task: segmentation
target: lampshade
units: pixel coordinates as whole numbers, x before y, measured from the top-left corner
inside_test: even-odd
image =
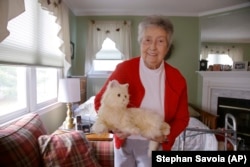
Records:
[[[69,103],[76,102],[80,101],[80,79],[78,78],[64,78],[59,80],[58,98],[59,103],[60,102],[62,102]]]

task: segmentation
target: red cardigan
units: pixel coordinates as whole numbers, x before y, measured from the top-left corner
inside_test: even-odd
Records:
[[[162,144],[163,150],[170,150],[175,141],[175,138],[185,129],[188,124],[189,120],[188,106],[187,95],[187,88],[185,79],[177,69],[164,62],[166,78],[165,83],[165,112],[164,110],[165,116],[165,121],[169,124],[171,128],[170,133],[167,137],[169,142]],[[118,80],[120,84],[129,83],[130,105],[127,107],[139,107],[145,94],[145,90],[141,82],[139,74],[139,65],[140,57],[138,57],[125,61],[118,65],[116,69],[107,80],[102,88],[95,98],[95,108],[98,112],[102,95],[104,92],[109,81],[114,79]],[[115,136],[115,143],[117,148],[120,148],[124,141]]]

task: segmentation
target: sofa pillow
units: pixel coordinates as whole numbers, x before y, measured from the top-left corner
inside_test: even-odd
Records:
[[[0,166],[23,167],[36,167],[41,166],[42,160],[40,155],[38,142],[37,140],[39,136],[47,133],[44,127],[42,122],[39,117],[39,114],[31,113],[26,115],[19,120],[7,126],[0,129]]]
[[[55,133],[51,135],[44,135],[40,136],[38,140],[40,148],[40,151],[43,158],[44,166],[49,167],[100,167],[99,163],[94,155],[92,148],[89,143],[85,137],[84,133],[80,131],[67,131],[69,132],[61,133]]]

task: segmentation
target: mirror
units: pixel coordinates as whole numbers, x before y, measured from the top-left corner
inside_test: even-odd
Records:
[[[250,16],[250,7],[245,7],[238,9],[203,16],[200,17],[201,46],[201,56],[199,60],[204,59],[208,60],[208,66],[209,66],[208,70],[210,70],[213,65],[219,64],[220,66],[225,65],[230,65],[230,70],[234,62],[241,61],[250,61],[250,20],[249,22]]]
[[[211,15],[203,16],[200,17],[200,21],[201,41],[202,43],[207,42],[212,42],[233,43],[250,43],[250,7],[245,7],[247,8],[243,8],[220,13]]]

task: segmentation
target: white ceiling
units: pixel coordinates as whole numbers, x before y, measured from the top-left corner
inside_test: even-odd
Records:
[[[130,16],[142,16],[156,14],[160,15],[173,16],[204,16],[224,11],[229,11],[234,9],[238,9],[244,7],[250,6],[250,0],[63,0],[73,13],[77,16],[108,16],[113,15]],[[231,19],[224,20],[222,21],[216,20],[216,26],[211,26],[211,18],[209,26],[205,22],[203,27],[201,26],[201,41],[226,42],[250,42],[250,9],[249,14],[246,18],[248,19],[244,20],[240,15],[241,19],[236,18],[238,27],[234,29],[237,31],[235,33],[232,29],[236,24],[232,23]],[[230,31],[225,31],[229,28],[230,26]],[[238,36],[234,35],[238,33]]]

